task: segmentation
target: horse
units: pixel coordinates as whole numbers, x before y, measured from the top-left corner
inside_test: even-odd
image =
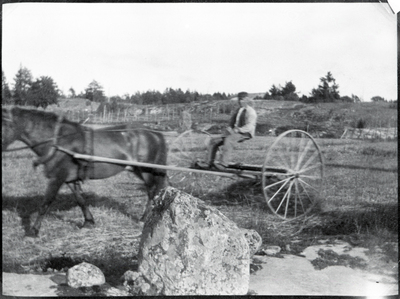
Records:
[[[166,165],[167,157],[167,146],[162,133],[153,131],[143,128],[136,128],[129,124],[110,126],[100,129],[94,129],[66,119],[62,116],[54,113],[16,107],[2,109],[2,151],[6,151],[7,147],[16,140],[21,141],[39,157],[33,163],[34,168],[43,163],[45,175],[49,180],[42,203],[39,208],[38,216],[34,224],[27,230],[26,235],[34,237],[38,236],[42,220],[48,211],[51,204],[55,199],[60,188],[65,183],[70,187],[77,203],[81,208],[84,218],[83,227],[92,228],[95,224],[94,219],[81,193],[80,183],[87,179],[94,180],[107,178],[115,175],[126,169],[130,170],[143,181],[147,189],[148,199],[141,221],[145,221],[151,210],[153,197],[162,189],[168,185],[168,178],[165,170],[145,167],[118,165],[107,163],[90,162],[75,159],[65,151],[57,150],[58,147],[74,152],[116,159]]]

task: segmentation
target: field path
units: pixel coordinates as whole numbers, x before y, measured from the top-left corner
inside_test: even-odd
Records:
[[[398,282],[395,276],[398,268],[395,262],[390,263],[381,261],[380,268],[385,270],[385,274],[377,274],[370,271],[361,270],[343,266],[330,266],[320,270],[315,269],[311,262],[317,255],[317,251],[322,248],[331,249],[341,254],[347,243],[342,243],[335,245],[319,246],[310,246],[303,251],[304,257],[293,255],[284,255],[277,257],[255,255],[252,262],[262,268],[256,271],[250,276],[249,293],[257,295],[306,295],[351,296],[385,296],[398,294]],[[65,285],[66,280],[65,273],[55,273],[43,275],[6,273],[3,272],[3,295],[14,296],[83,296],[88,295],[78,290],[73,290]],[[358,256],[370,262],[370,258],[366,257],[364,253],[365,249],[357,247],[349,251],[351,256]]]

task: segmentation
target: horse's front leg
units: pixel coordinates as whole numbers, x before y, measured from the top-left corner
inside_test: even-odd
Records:
[[[85,200],[82,195],[82,190],[79,182],[75,182],[66,184],[69,186],[73,193],[77,202],[77,203],[80,207],[84,216],[85,221],[84,222],[83,227],[88,228],[92,228],[95,224],[94,219],[89,209],[86,204]]]
[[[41,223],[44,217],[48,211],[51,204],[54,200],[60,188],[64,182],[64,178],[51,178],[48,185],[43,201],[39,209],[38,217],[37,218],[34,224],[26,234],[26,236],[28,236],[37,237],[41,226]]]
[[[147,202],[145,211],[140,220],[142,222],[146,222],[146,221],[150,214],[153,208],[154,204],[154,197],[164,188],[168,186],[168,179],[166,175],[167,174],[159,173],[161,174],[142,173],[142,177],[145,183],[147,190],[148,196],[148,200]]]

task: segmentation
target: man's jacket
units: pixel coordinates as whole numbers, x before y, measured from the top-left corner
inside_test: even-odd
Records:
[[[232,116],[230,120],[229,125],[232,129],[236,127],[239,131],[239,133],[249,133],[253,138],[255,134],[255,129],[256,125],[257,115],[255,111],[252,107],[249,106],[241,108],[238,108]],[[240,112],[239,119],[238,117],[238,113]]]

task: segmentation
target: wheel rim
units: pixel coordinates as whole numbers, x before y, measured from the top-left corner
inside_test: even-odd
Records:
[[[323,184],[324,166],[323,157],[319,147],[311,135],[305,132],[298,130],[290,130],[280,135],[276,141],[268,148],[262,171],[262,185],[264,196],[268,206],[274,214],[283,219],[288,220],[303,216],[310,212],[317,203],[319,199]]]
[[[211,135],[204,131],[189,130],[184,132],[171,142],[168,153],[168,160],[167,164],[172,166],[188,168],[192,167],[197,160],[206,160],[208,147],[211,137]],[[209,176],[199,173],[195,173],[183,171],[169,171],[169,180],[172,185],[190,194],[198,196],[207,194],[212,189],[208,186],[210,183]]]

